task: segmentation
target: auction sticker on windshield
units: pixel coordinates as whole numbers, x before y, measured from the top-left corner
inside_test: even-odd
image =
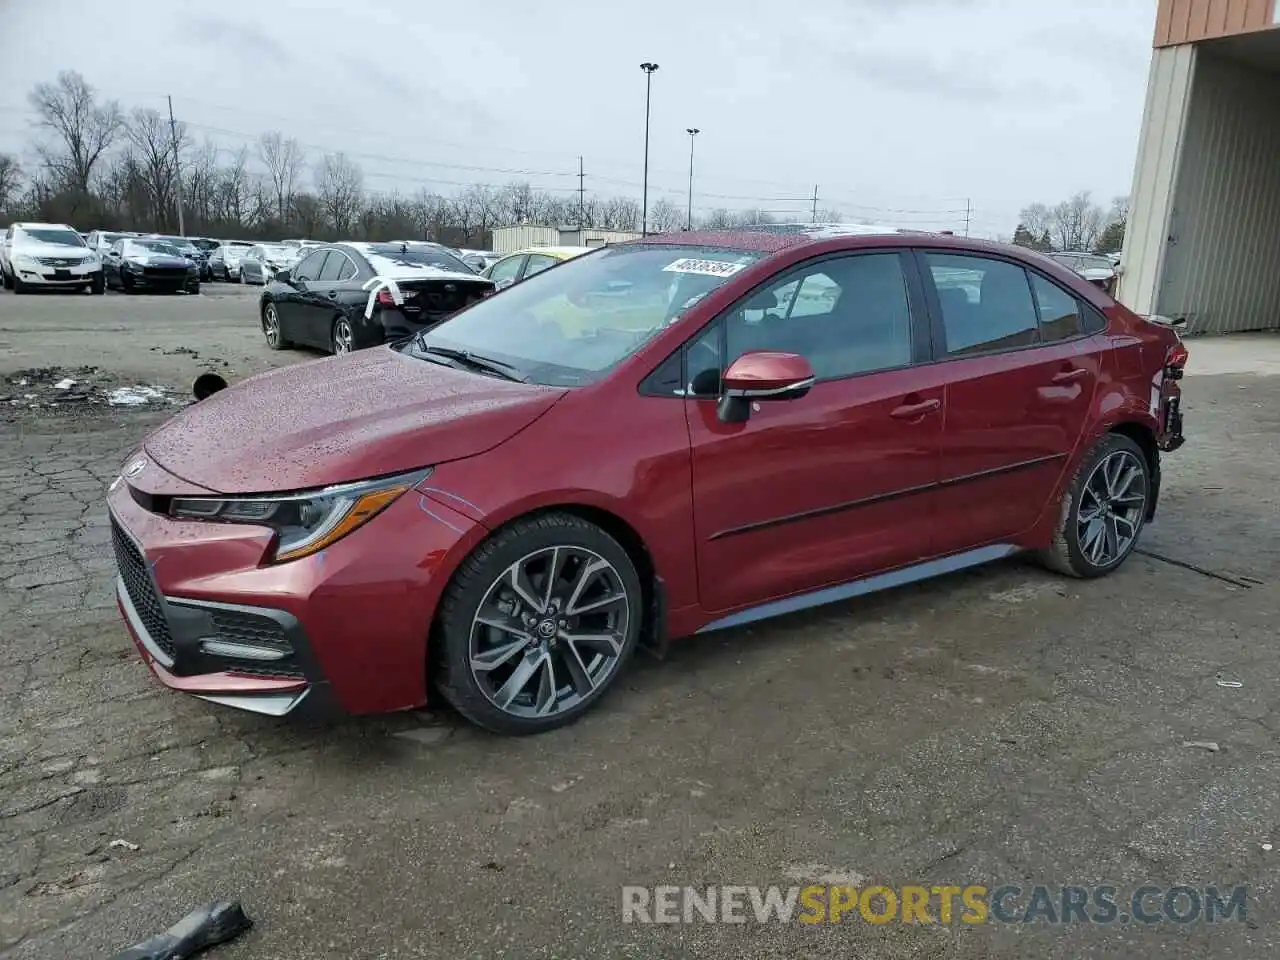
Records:
[[[672,272],[703,275],[717,277],[729,277],[744,269],[746,264],[714,260],[690,258],[681,258],[663,268],[664,272]]]

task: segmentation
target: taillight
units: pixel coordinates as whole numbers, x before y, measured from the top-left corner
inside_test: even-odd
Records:
[[[1165,375],[1168,379],[1177,380],[1183,377],[1185,367],[1189,359],[1189,353],[1183,342],[1179,341],[1168,350],[1165,366]]]
[[[391,307],[395,307],[395,302],[391,293],[387,289],[382,289],[378,291],[375,302],[380,306]]]

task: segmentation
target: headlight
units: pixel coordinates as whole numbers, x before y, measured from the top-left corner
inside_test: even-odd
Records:
[[[33,258],[23,254],[15,254],[10,258],[14,266],[22,266],[32,268],[36,267],[36,263]]]
[[[297,559],[318,552],[367,523],[400,496],[427,478],[432,471],[428,468],[411,474],[335,486],[297,494],[252,496],[235,498],[175,498],[170,505],[170,516],[179,519],[239,523],[270,527],[277,533],[272,559],[276,563]]]

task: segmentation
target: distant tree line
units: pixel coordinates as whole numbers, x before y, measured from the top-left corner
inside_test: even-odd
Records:
[[[1052,206],[1041,203],[1032,204],[1022,210],[1013,238],[1015,244],[1042,251],[1084,251],[1100,253],[1115,253],[1122,249],[1127,221],[1129,205],[1129,197],[1116,197],[1108,209],[1093,201],[1090,192],[1083,191]]]
[[[256,143],[230,151],[210,139],[197,142],[187,126],[148,108],[125,109],[118,101],[101,99],[82,75],[70,70],[34,88],[27,97],[33,116],[33,164],[26,170],[14,155],[0,154],[0,219],[63,222],[82,230],[96,229],[177,232],[179,197],[187,235],[255,239],[279,239],[294,236],[317,239],[432,239],[459,245],[487,245],[493,227],[509,224],[568,225],[620,230],[639,230],[642,205],[628,196],[556,195],[516,181],[503,186],[475,184],[446,195],[422,188],[410,195],[367,190],[362,166],[341,151],[311,157],[298,141],[277,131],[264,132]],[[694,226],[717,228],[772,221],[766,211],[717,209],[698,219]],[[686,224],[686,209],[663,197],[649,204],[649,230],[678,230]],[[840,220],[838,211],[822,211],[823,219]]]

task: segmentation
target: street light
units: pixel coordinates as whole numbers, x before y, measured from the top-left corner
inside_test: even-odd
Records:
[[[646,93],[643,184],[642,215],[642,236],[647,235],[647,185],[649,154],[650,97],[652,74],[659,69],[659,64],[650,62],[644,62],[639,66],[646,75]]]
[[[692,230],[692,208],[693,186],[694,156],[694,139],[701,130],[698,128],[687,128],[686,132],[690,135],[690,151],[689,184],[686,231]]]

